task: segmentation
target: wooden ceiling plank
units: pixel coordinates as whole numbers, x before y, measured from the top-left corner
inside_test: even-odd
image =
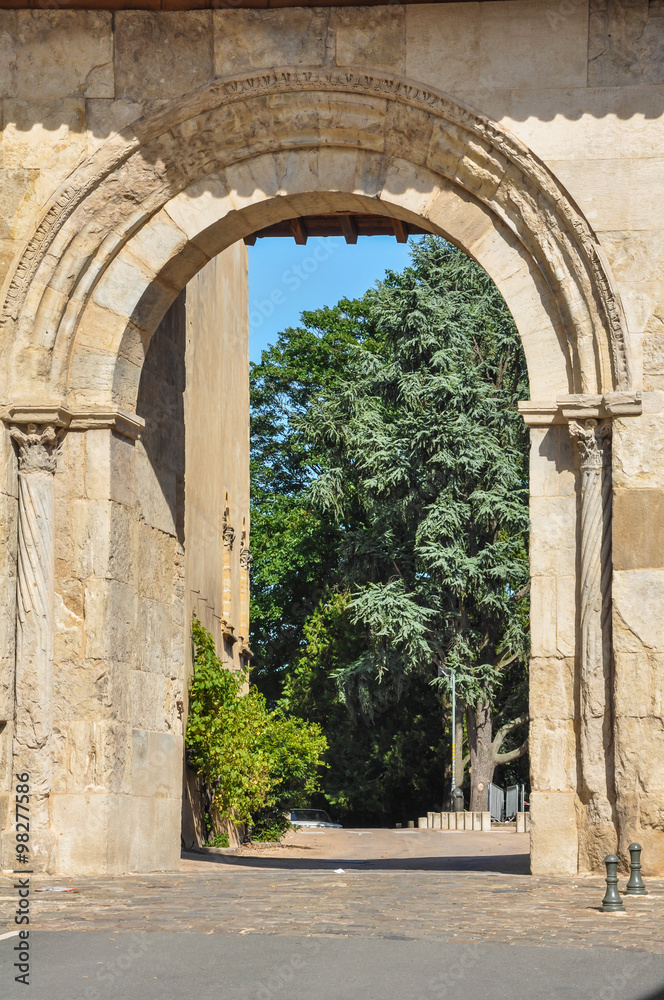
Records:
[[[358,230],[356,222],[353,216],[349,215],[340,215],[339,220],[342,232],[347,244],[356,244],[358,237]]]
[[[399,219],[394,218],[391,220],[396,241],[403,244],[407,243],[408,239],[408,225]]]
[[[296,218],[291,220],[290,219],[290,224],[293,236],[297,245],[306,245],[308,237],[303,218]]]

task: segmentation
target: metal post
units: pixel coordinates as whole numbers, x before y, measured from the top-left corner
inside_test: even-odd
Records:
[[[456,696],[455,673],[451,671],[452,708],[452,764],[451,787],[451,792],[453,797],[456,786]]]

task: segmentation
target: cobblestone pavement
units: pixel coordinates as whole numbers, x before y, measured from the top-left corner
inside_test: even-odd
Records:
[[[625,899],[625,914],[604,914],[599,909],[605,886],[600,876],[538,877],[527,875],[527,839],[513,833],[472,834],[419,831],[385,840],[392,832],[353,834],[346,830],[334,840],[295,835],[284,848],[248,848],[237,854],[184,856],[180,872],[121,876],[88,876],[75,879],[34,877],[32,889],[75,888],[75,892],[33,892],[31,929],[123,932],[174,931],[202,933],[349,936],[505,944],[596,946],[664,953],[664,880],[648,880],[649,897]],[[11,878],[4,878],[0,890],[0,911],[5,929],[13,930],[14,897]]]

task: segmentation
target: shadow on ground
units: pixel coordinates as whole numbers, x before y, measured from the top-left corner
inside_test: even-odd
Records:
[[[346,859],[272,857],[264,855],[214,855],[187,851],[182,853],[183,859],[209,862],[213,864],[221,864],[239,868],[300,871],[331,871],[342,868],[346,871],[382,871],[485,872],[501,874],[522,875],[530,874],[530,858],[528,853],[505,855],[395,858],[358,860]]]

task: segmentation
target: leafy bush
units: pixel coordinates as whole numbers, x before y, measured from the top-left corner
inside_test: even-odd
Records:
[[[256,819],[252,828],[252,841],[271,842],[279,841],[291,827],[291,823],[285,814],[277,808],[261,810]]]
[[[319,725],[286,715],[280,710],[268,711],[264,697],[254,685],[247,687],[247,671],[232,671],[225,667],[217,656],[212,636],[194,616],[192,634],[195,649],[194,672],[189,691],[189,712],[186,736],[188,762],[206,784],[213,807],[219,816],[234,823],[260,823],[261,811],[267,811],[273,816],[291,807],[304,804],[318,788],[318,772],[327,743]]]
[[[229,837],[227,832],[218,832],[207,842],[207,846],[225,848],[229,848]]]

